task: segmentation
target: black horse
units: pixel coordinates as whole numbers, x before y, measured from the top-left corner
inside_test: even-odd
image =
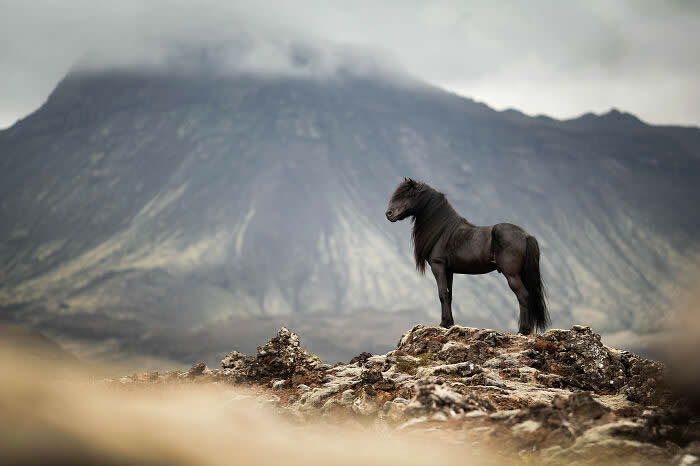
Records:
[[[425,262],[429,264],[437,282],[442,311],[441,327],[449,327],[454,325],[451,308],[453,274],[484,274],[496,270],[505,276],[511,289],[517,297],[520,309],[519,333],[530,334],[535,329],[545,330],[550,321],[547,309],[545,291],[539,268],[540,251],[537,240],[520,227],[512,224],[502,223],[491,226],[475,226],[459,215],[447,200],[444,194],[423,183],[406,178],[398,186],[392,196],[385,215],[391,223],[412,216],[413,226],[412,236],[416,266],[419,272],[425,273]]]

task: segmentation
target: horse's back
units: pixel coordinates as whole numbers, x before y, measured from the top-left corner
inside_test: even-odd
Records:
[[[503,245],[514,242],[519,243],[526,241],[527,237],[531,235],[523,228],[517,225],[509,223],[500,223],[492,226],[492,233],[494,242]]]

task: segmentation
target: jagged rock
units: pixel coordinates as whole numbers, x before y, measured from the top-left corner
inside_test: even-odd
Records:
[[[397,389],[398,385],[394,380],[385,378],[381,378],[383,379],[373,384],[373,388],[377,390],[382,390],[388,392],[393,391]]]
[[[466,360],[471,362],[482,363],[491,358],[495,353],[494,347],[490,346],[488,338],[495,333],[488,333],[478,336],[483,336],[488,339],[485,341],[477,341],[467,346],[467,351]],[[500,342],[496,343],[500,345]]]
[[[334,394],[335,391],[328,389],[315,388],[315,389],[305,392],[302,395],[298,402],[295,403],[296,407],[300,409],[304,409],[317,408],[321,406],[323,401]]]
[[[302,364],[298,364],[295,369],[295,371],[291,378],[292,385],[307,384],[315,385],[324,383],[326,379],[325,369],[322,367],[325,365],[318,365],[314,359],[311,359]]]
[[[655,384],[661,364],[656,362],[640,363],[641,359],[635,357],[626,365],[629,355],[603,345],[599,336],[588,327],[574,325],[571,330],[551,330],[538,337],[502,334],[491,330],[482,330],[455,326],[449,329],[418,325],[402,336],[396,351],[387,355],[387,362],[392,364],[392,370],[424,376],[433,375],[435,365],[473,362],[489,369],[510,369],[499,376],[507,378],[521,377],[520,368],[539,369],[535,380],[525,378],[524,381],[537,383],[552,388],[574,387],[599,393],[618,393],[624,385],[633,400],[658,398],[659,391]],[[636,374],[631,374],[631,368],[635,368]]]
[[[401,384],[404,382],[411,380],[411,376],[408,374],[388,370],[382,373],[385,380],[390,380],[397,384]]]
[[[355,378],[355,377],[359,378],[364,369],[359,367],[345,366],[341,366],[336,369],[335,375],[338,377],[348,377]]]
[[[571,331],[557,330],[550,330],[534,342],[533,349],[540,351],[541,363],[540,371],[559,375],[564,384],[583,389],[606,393],[616,392],[625,384],[625,368],[621,361],[613,357],[601,341],[600,335],[593,332],[590,327],[574,326]]]
[[[554,374],[544,374],[536,371],[534,379],[536,382],[541,384],[544,386],[554,388],[565,388],[566,384],[562,377],[558,375]],[[527,382],[527,379],[523,380]]]
[[[700,423],[671,398],[664,381],[665,371],[663,364],[604,346],[599,335],[587,327],[573,326],[571,330],[552,329],[540,336],[503,334],[495,331],[454,326],[449,329],[417,325],[402,336],[395,350],[383,355],[360,354],[346,364],[339,363],[332,367],[302,349],[298,336],[284,327],[252,357],[233,351],[222,360],[222,370],[211,370],[201,363],[186,372],[144,373],[116,379],[114,383],[131,390],[135,385],[149,383],[176,384],[217,382],[254,384],[266,404],[289,413],[291,417],[301,419],[322,416],[330,421],[335,415],[357,416],[366,421],[394,423],[401,429],[425,428],[424,424],[450,421],[440,428],[470,429],[509,451],[527,453],[534,464],[570,462],[607,464],[610,459],[618,459],[617,452],[641,464],[670,461],[690,463],[700,456]],[[283,399],[265,390],[277,390],[286,388]]]
[[[364,365],[364,364],[368,359],[372,357],[372,354],[368,352],[363,352],[358,355],[355,356],[350,360],[349,364],[353,364],[357,363],[360,366]]]
[[[284,378],[288,378],[292,376],[296,369],[297,365],[302,363],[308,355],[301,349],[298,336],[287,329],[283,327],[278,332],[277,336],[264,345],[257,348],[257,352],[255,368],[258,375],[263,377],[268,376]]]
[[[593,398],[588,392],[577,392],[567,397],[557,396],[549,403],[539,403],[524,409],[500,412],[487,418],[493,427],[488,434],[495,443],[514,451],[540,452],[552,448],[564,449],[572,445],[581,434],[594,427],[616,422],[617,418],[611,411]],[[546,457],[559,454],[560,450],[549,450]]]
[[[207,367],[205,363],[204,362],[200,362],[200,363],[195,364],[189,369],[188,374],[189,377],[197,377],[202,375],[207,371]]]
[[[610,410],[592,398],[588,392],[577,392],[566,398],[557,395],[550,404],[541,403],[520,411],[512,417],[511,422],[517,425],[527,421],[537,422],[540,426],[544,426],[550,432],[573,438],[597,422],[611,422],[615,417]]]
[[[457,416],[475,410],[492,411],[495,409],[488,400],[480,397],[473,393],[469,393],[465,396],[444,384],[439,384],[423,381],[419,381],[416,385],[416,395],[406,408],[406,413],[410,416],[416,417],[420,416],[431,415],[439,411],[451,416]]]
[[[228,375],[234,383],[240,383],[244,382],[250,378],[254,377],[255,373],[253,369],[255,362],[255,358],[246,355],[236,351],[233,351],[225,356],[221,363],[223,369],[228,371]]]
[[[669,396],[667,388],[663,382],[664,378],[664,365],[656,361],[646,360],[634,356],[630,358],[630,367],[629,372],[631,376],[625,388],[625,392],[628,398],[633,401],[645,405],[653,405],[657,404]]]
[[[452,364],[460,362],[464,362],[468,360],[468,354],[470,345],[455,341],[447,341],[442,347],[438,354],[439,359],[443,360],[449,364]]]
[[[422,325],[418,325],[402,336],[397,346],[397,350],[412,355],[427,353],[433,353],[438,352],[447,341],[446,335],[449,330],[442,327],[426,327]]]
[[[387,360],[386,356],[380,355],[376,355],[378,356],[373,356],[369,358],[365,361],[363,366],[367,369],[377,369],[381,370],[388,369],[386,366]]]
[[[358,382],[344,381],[339,381],[341,382],[328,383],[323,387],[317,387],[303,393],[300,398],[295,404],[295,409],[308,410],[321,407],[325,400],[337,394],[346,390],[351,386],[355,385]]]
[[[377,369],[366,369],[361,372],[360,376],[360,380],[364,383],[368,384],[372,384],[383,381],[383,376],[381,370]]]
[[[223,368],[232,370],[233,378],[238,382],[253,382],[271,378],[278,379],[291,379],[294,386],[309,381],[321,382],[325,375],[321,372],[331,367],[323,364],[318,357],[310,354],[301,348],[298,336],[294,333],[283,327],[278,332],[277,336],[273,338],[264,345],[258,347],[255,359],[235,351],[228,354],[221,362]]]

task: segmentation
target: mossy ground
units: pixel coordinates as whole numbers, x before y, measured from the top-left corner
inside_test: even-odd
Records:
[[[428,352],[417,355],[418,360],[401,360],[397,361],[396,366],[397,371],[405,373],[411,375],[416,375],[418,368],[434,364],[437,359],[436,353]]]

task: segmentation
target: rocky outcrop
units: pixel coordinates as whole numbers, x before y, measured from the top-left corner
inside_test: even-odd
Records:
[[[603,345],[600,336],[587,327],[575,326],[569,330],[551,330],[539,336],[512,335],[489,330],[453,326],[449,329],[417,325],[402,336],[395,350],[383,355],[360,354],[347,363],[339,363],[331,367],[303,349],[297,335],[284,327],[252,357],[233,351],[222,360],[222,370],[212,370],[200,363],[187,372],[143,374],[120,379],[119,384],[146,383],[188,383],[221,382],[246,385],[255,389],[279,410],[298,419],[338,419],[349,416],[363,422],[394,424],[400,429],[421,429],[438,427],[457,436],[469,436],[470,441],[492,443],[510,454],[532,456],[535,463],[611,461],[629,460],[642,464],[676,463],[691,464],[699,458],[700,430],[665,386],[663,364]]]
[[[322,362],[318,357],[309,353],[301,348],[298,336],[285,328],[281,328],[276,336],[264,345],[257,348],[257,353],[256,357],[250,357],[236,351],[229,353],[221,362],[225,374],[236,382],[243,383],[264,383],[274,379],[278,388],[306,383],[318,383],[325,377],[323,371],[331,367]]]

